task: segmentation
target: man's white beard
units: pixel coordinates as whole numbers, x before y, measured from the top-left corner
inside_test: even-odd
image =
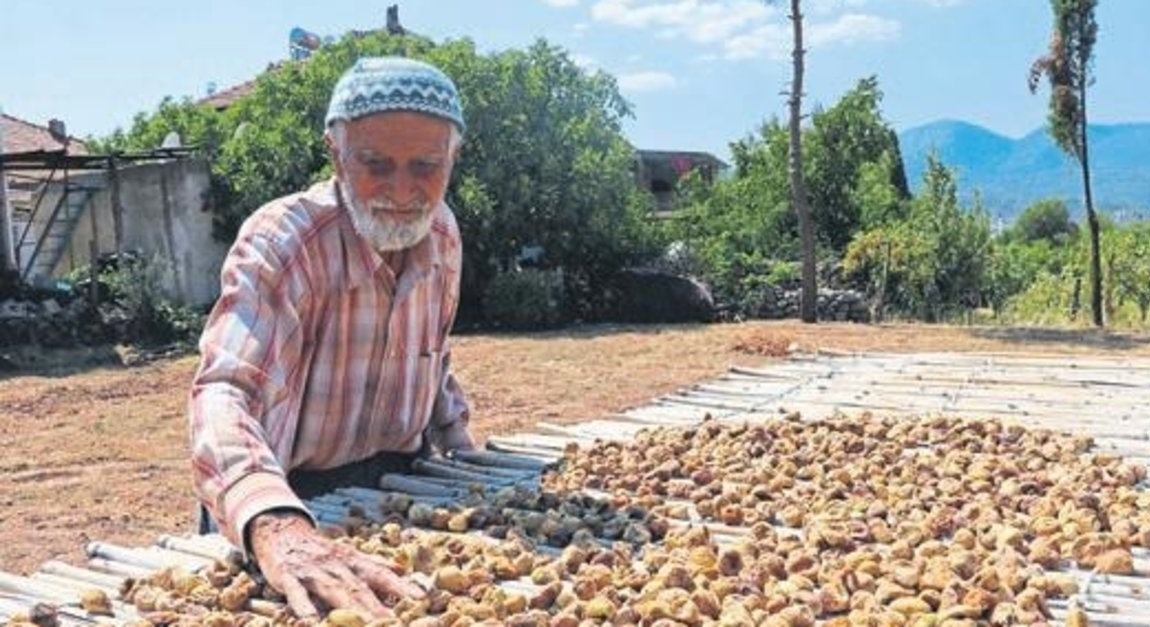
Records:
[[[380,252],[395,251],[409,248],[420,242],[431,231],[434,215],[430,203],[423,199],[417,200],[407,206],[401,207],[385,198],[376,198],[364,204],[351,190],[344,189],[345,200],[355,231]]]

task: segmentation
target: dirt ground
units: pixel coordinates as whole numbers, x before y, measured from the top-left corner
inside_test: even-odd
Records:
[[[82,565],[86,542],[100,540],[131,546],[150,545],[161,533],[189,534],[193,512],[184,417],[185,391],[198,361],[194,355],[162,359],[133,367],[124,367],[124,354],[107,347],[46,354],[26,351],[0,356],[10,369],[0,372],[0,571],[28,574],[50,558]],[[818,349],[883,352],[941,351],[1085,355],[1150,356],[1150,335],[1073,330],[988,328],[906,325],[803,324],[790,321],[711,325],[647,326],[592,326],[557,332],[522,335],[463,335],[455,338],[453,363],[472,400],[475,431],[481,436],[530,430],[534,422],[570,423],[605,416],[686,385],[719,375],[732,364],[765,364],[783,357],[790,350],[812,351]]]

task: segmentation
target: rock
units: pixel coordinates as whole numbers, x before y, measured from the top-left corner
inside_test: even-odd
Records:
[[[642,269],[625,269],[617,275],[616,284],[620,297],[616,315],[619,320],[626,322],[654,323],[695,322],[709,322],[715,318],[715,305],[709,287],[692,278],[658,270]]]
[[[53,299],[48,299],[40,302],[40,307],[44,315],[51,316],[56,314],[63,310],[63,309],[57,301]]]

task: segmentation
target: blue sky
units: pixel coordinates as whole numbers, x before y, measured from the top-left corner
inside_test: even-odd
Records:
[[[636,114],[624,123],[628,139],[642,148],[704,150],[726,158],[728,143],[753,132],[765,118],[785,115],[784,91],[790,80],[788,1],[722,0],[419,0],[399,3],[401,21],[407,28],[436,39],[469,37],[484,51],[523,47],[540,37],[565,48],[580,65],[613,73]],[[63,119],[73,135],[101,135],[129,124],[135,112],[152,110],[165,95],[203,97],[210,82],[221,88],[249,79],[270,63],[287,57],[288,32],[296,25],[325,36],[382,26],[389,1],[345,0],[83,0],[0,0],[0,110],[43,125],[51,117]],[[1029,63],[1046,48],[1052,18],[1048,0],[804,0],[808,54],[807,105],[832,104],[862,77],[875,74],[885,95],[883,114],[898,131],[940,119],[964,119],[1014,138],[1043,126],[1046,112],[1046,93],[1032,96],[1024,84]],[[1096,83],[1089,94],[1089,115],[1097,123],[1150,122],[1150,29],[1150,0],[1100,0],[1097,17],[1101,29],[1095,52]]]

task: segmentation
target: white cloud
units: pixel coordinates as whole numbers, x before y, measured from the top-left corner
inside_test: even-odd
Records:
[[[667,37],[674,38],[683,36],[698,43],[711,43],[733,35],[747,27],[768,17],[773,11],[763,3],[746,0],[726,1],[682,0],[666,3],[637,2],[633,0],[600,0],[592,6],[591,13],[594,20],[621,26],[644,29],[655,29]]]
[[[858,43],[864,41],[884,41],[896,39],[902,30],[899,22],[871,15],[857,14],[844,14],[832,22],[811,24],[807,30],[807,37],[811,45],[818,45],[839,42],[850,44]]]
[[[921,3],[936,8],[946,8],[959,5],[967,1],[965,0],[917,0]]]
[[[621,90],[629,92],[646,92],[663,90],[675,87],[679,81],[670,73],[654,71],[646,71],[618,75],[618,83]]]
[[[803,7],[807,16],[821,16],[830,15],[846,9],[856,9],[865,6],[869,0],[804,0]]]
[[[578,5],[579,0],[543,0],[545,4],[555,7],[559,7],[563,8],[568,7],[572,7]]]
[[[722,48],[722,59],[735,60],[757,58],[765,55],[772,59],[779,59],[786,58],[792,47],[792,35],[789,26],[778,24],[764,24],[750,31],[733,37],[724,42]]]
[[[591,7],[591,18],[596,21],[622,27],[647,30],[656,38],[671,40],[685,39],[701,46],[700,57],[706,59],[742,60],[765,56],[779,60],[790,54],[791,30],[786,3],[769,4],[758,0],[685,0],[660,1],[652,0],[597,0]],[[897,21],[863,13],[842,11],[863,6],[870,0],[811,0],[810,14],[804,16],[807,42],[812,45],[848,44],[866,41],[884,41],[897,38],[901,30]],[[915,0],[920,2],[955,3],[964,0]]]

